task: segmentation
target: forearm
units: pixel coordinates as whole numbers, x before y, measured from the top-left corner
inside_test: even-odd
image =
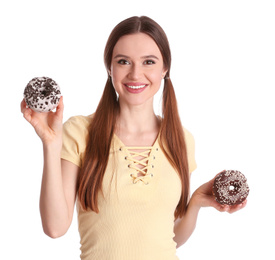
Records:
[[[44,164],[40,200],[40,210],[43,228],[45,233],[51,237],[58,237],[62,235],[66,232],[69,221],[68,207],[66,201],[62,183],[61,161],[60,156],[60,146],[56,146],[43,145],[44,157]]]
[[[186,242],[193,232],[196,226],[199,211],[201,207],[213,207],[221,212],[225,212],[232,213],[237,211],[245,207],[246,201],[238,205],[229,206],[227,205],[222,205],[217,202],[212,192],[212,188],[214,183],[215,177],[213,179],[206,183],[200,186],[193,194],[190,200],[187,210],[186,214],[180,219],[176,220],[174,226],[175,237],[174,239],[177,244],[177,247],[179,247]]]
[[[195,203],[193,198],[191,198],[185,215],[181,218],[176,220],[175,222],[174,229],[175,235],[174,240],[177,244],[177,248],[184,244],[189,238],[192,234],[196,226],[196,224],[200,207]]]

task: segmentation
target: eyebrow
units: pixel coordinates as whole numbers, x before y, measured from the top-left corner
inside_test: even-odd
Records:
[[[160,59],[154,55],[146,55],[141,57],[142,59],[146,59],[151,58],[158,60]],[[125,58],[129,59],[130,57],[126,55],[120,54],[119,54],[115,56],[114,59],[119,58]]]

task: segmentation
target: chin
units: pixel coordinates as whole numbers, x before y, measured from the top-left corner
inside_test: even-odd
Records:
[[[122,105],[124,104],[128,106],[141,106],[150,104],[150,105],[152,104],[153,106],[153,97],[149,98],[139,98],[133,97],[135,98],[127,99],[127,100],[120,98],[119,99],[120,104]]]

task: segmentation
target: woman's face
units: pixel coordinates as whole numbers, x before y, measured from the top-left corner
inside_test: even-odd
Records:
[[[154,40],[149,36],[143,33],[138,33],[121,37],[116,44],[113,51],[110,73],[114,87],[119,96],[120,103],[125,103],[129,105],[140,105],[149,102],[153,102],[153,97],[158,91],[160,87],[162,79],[163,79],[167,71],[164,67],[162,55]]]

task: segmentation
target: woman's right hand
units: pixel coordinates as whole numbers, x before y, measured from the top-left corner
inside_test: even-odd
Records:
[[[22,111],[24,117],[34,128],[37,134],[40,138],[41,139],[43,144],[45,145],[50,144],[56,142],[62,142],[63,115],[64,106],[63,103],[63,97],[61,97],[58,105],[55,112],[49,111],[51,112],[41,112],[43,113],[36,112],[29,108],[28,108],[26,103],[24,99],[22,100],[21,105],[21,113]]]

